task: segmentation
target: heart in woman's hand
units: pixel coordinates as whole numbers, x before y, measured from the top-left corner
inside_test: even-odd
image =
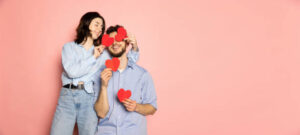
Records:
[[[109,47],[112,43],[113,45],[114,40],[115,39],[111,37],[110,38],[108,34],[104,34],[102,38],[102,44],[106,46],[107,47]]]

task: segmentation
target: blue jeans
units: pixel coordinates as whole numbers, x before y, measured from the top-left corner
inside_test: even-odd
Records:
[[[96,100],[97,96],[95,93],[88,93],[84,90],[74,90],[66,88],[62,88],[61,90],[59,99],[55,114],[52,123],[51,131],[50,135],[73,135],[73,132],[76,121],[77,123],[78,128],[79,132],[79,135],[94,135],[97,130],[98,118],[94,109],[94,104]]]

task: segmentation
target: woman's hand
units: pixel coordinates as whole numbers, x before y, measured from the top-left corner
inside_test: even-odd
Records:
[[[101,55],[105,48],[105,46],[103,45],[99,45],[101,46],[94,47],[94,56],[96,59]]]

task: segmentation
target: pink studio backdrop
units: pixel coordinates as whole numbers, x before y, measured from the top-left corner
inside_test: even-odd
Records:
[[[61,51],[63,44],[73,40],[75,33],[75,29],[81,16],[88,11],[99,11],[104,17],[108,25],[122,24],[132,33],[136,35],[140,49],[140,59],[138,64],[146,68],[152,74],[157,92],[159,109],[155,115],[148,117],[148,135],[300,135],[300,1],[296,0],[172,0],[151,0],[147,1],[137,0],[91,0],[87,1],[61,0],[50,0],[46,1],[34,0],[0,0],[0,63],[0,135],[44,135],[49,134],[52,119],[55,109],[61,84],[60,76],[62,71],[61,62]]]

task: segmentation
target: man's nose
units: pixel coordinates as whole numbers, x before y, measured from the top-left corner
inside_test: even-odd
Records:
[[[114,45],[119,45],[120,43],[116,41],[115,40]]]

